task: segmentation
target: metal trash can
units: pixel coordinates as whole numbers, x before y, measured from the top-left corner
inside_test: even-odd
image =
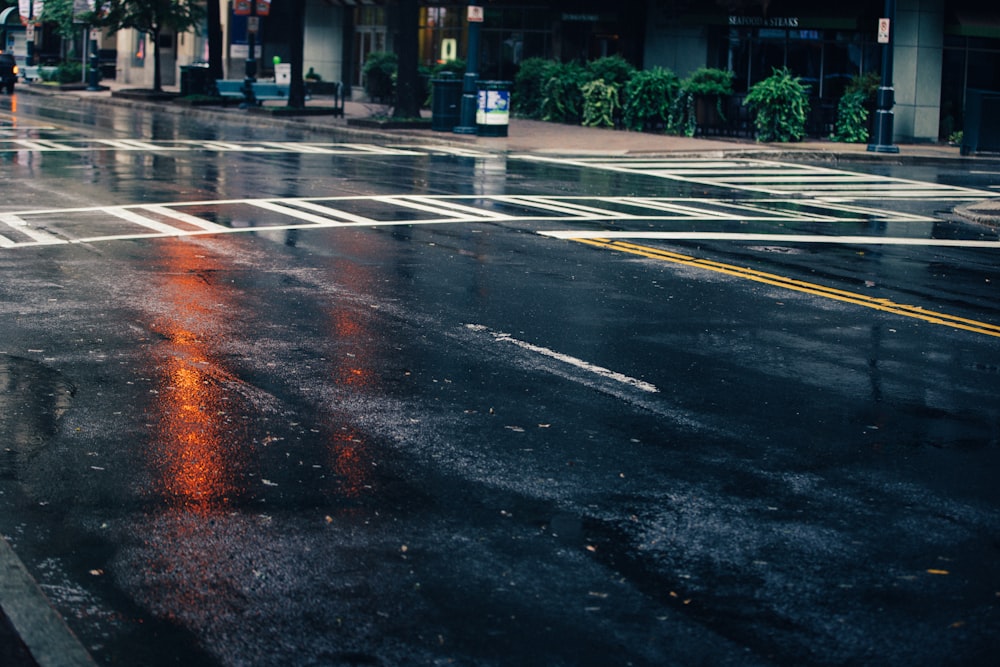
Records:
[[[977,152],[995,152],[1000,151],[1000,92],[969,88],[966,92],[966,101],[962,144],[959,153],[963,156],[971,155]]]
[[[181,96],[201,95],[206,95],[211,94],[209,76],[209,68],[207,64],[193,64],[180,67],[180,92]]]
[[[461,113],[462,81],[454,76],[452,72],[442,72],[439,78],[431,80],[432,86],[432,111],[431,126],[432,130],[451,132],[460,122]]]
[[[477,131],[478,136],[495,137],[504,137],[508,136],[510,105],[510,89],[513,82],[507,81],[478,81],[478,104],[476,117]]]

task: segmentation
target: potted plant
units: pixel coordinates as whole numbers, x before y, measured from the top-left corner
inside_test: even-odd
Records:
[[[805,126],[809,110],[809,86],[802,84],[800,78],[792,75],[787,67],[780,69],[774,68],[772,76],[758,82],[751,87],[744,102],[755,115],[754,121],[758,142],[779,142],[798,141],[805,137]]]
[[[716,68],[702,67],[692,72],[682,84],[682,90],[688,95],[692,96],[694,101],[695,119],[697,126],[703,130],[708,129],[719,129],[725,121],[725,116],[723,112],[723,101],[732,94],[733,72]]]
[[[627,128],[635,131],[652,130],[660,127],[667,128],[672,103],[680,91],[680,79],[671,71],[658,66],[654,68],[637,72],[628,83],[625,90],[624,121]]]

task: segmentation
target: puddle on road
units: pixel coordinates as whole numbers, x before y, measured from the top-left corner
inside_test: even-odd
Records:
[[[17,480],[21,469],[57,432],[59,419],[70,406],[76,388],[56,371],[36,361],[8,355],[0,354],[0,479]]]

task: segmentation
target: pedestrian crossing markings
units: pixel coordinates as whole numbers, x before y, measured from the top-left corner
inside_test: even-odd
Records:
[[[978,200],[996,195],[992,191],[872,174],[867,174],[817,166],[785,163],[758,159],[741,159],[701,160],[676,158],[654,159],[630,158],[582,158],[570,160],[522,154],[519,159],[647,176],[691,183],[779,196],[805,196],[829,202],[841,202],[894,199],[949,200]]]
[[[539,233],[562,238],[588,237],[703,239],[739,239],[752,232],[761,238],[799,242],[807,233],[815,234],[819,225],[824,242],[836,242],[840,227],[884,223],[921,224],[921,229],[914,232],[914,241],[935,220],[922,216],[854,205],[771,198],[732,201],[700,198],[495,195],[388,195],[343,197],[247,199],[0,212],[0,248],[94,242],[155,237],[237,233],[263,230],[396,225],[530,223]],[[854,237],[851,242],[879,243],[881,237]]]

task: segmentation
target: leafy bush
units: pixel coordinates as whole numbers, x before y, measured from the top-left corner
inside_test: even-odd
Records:
[[[667,123],[667,132],[671,134],[690,137],[695,135],[696,127],[695,96],[682,88],[671,103]]]
[[[868,125],[869,112],[866,106],[867,96],[864,91],[856,90],[852,92],[845,92],[838,102],[836,124],[830,138],[834,141],[853,143],[863,143],[867,141],[869,136]]]
[[[395,83],[398,65],[398,59],[396,53],[386,52],[372,52],[367,56],[363,71],[365,82],[365,91],[369,98],[375,101],[390,102],[395,98]]]
[[[801,78],[792,76],[788,68],[779,69],[775,68],[771,76],[752,85],[744,102],[756,114],[754,120],[758,141],[767,142],[800,141],[805,135],[805,125],[809,108],[809,87],[801,83]]]
[[[542,89],[542,120],[570,123],[579,123],[582,117],[583,99],[581,86],[589,80],[587,71],[583,66],[574,62],[562,64],[558,63],[554,64],[549,77],[545,82]]]
[[[643,70],[635,73],[625,87],[624,122],[629,129],[639,131],[652,129],[659,125],[667,127],[672,104],[680,91],[680,80],[672,71],[659,67],[648,70]]]
[[[617,118],[621,109],[619,98],[620,84],[608,83],[603,79],[597,79],[581,85],[581,91],[583,98],[583,116],[582,125],[592,127],[615,127]]]
[[[681,83],[684,91],[693,95],[722,96],[733,94],[732,88],[733,72],[715,68],[702,67],[695,70]]]
[[[591,80],[603,79],[608,84],[622,86],[626,85],[635,73],[635,67],[619,55],[615,55],[592,60],[587,65],[587,72]]]
[[[846,87],[843,95],[838,102],[837,115],[834,131],[830,138],[835,141],[858,143],[863,143],[867,141],[869,136],[869,110],[874,104],[876,93],[881,81],[880,75],[874,72],[870,72],[866,74],[853,77]]]
[[[555,61],[539,57],[534,57],[523,60],[514,80],[515,85],[512,94],[512,105],[514,112],[523,117],[538,119],[543,117],[543,87],[552,75],[554,70],[559,64]]]
[[[694,136],[698,122],[696,105],[699,98],[714,98],[715,109],[719,119],[724,119],[722,104],[723,98],[732,94],[733,72],[716,68],[702,67],[693,71],[690,75],[680,82],[680,91],[671,103],[667,126],[667,131],[672,134],[687,136]]]

